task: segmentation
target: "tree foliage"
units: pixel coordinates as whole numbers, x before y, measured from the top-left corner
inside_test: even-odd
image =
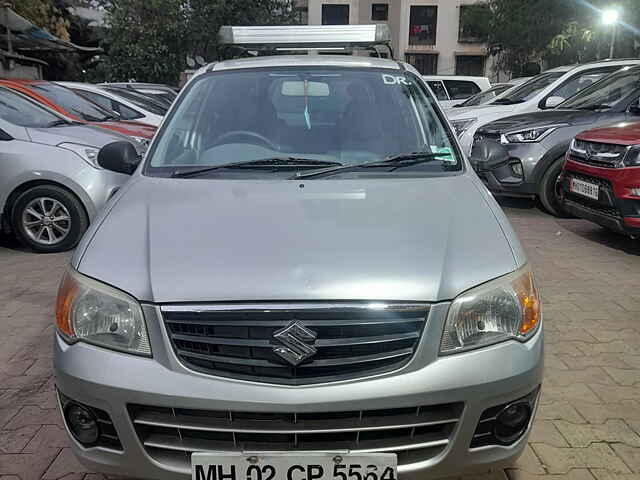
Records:
[[[67,41],[70,39],[69,30],[70,22],[64,2],[52,0],[19,0],[12,3],[12,7],[14,11],[39,27],[60,38]]]
[[[293,18],[292,0],[104,0],[109,28],[109,35],[107,41],[108,55],[102,69],[104,80],[134,79],[144,81],[178,84],[180,72],[187,68],[186,57],[202,56],[207,61],[216,59],[217,49],[217,32],[221,25],[260,25],[289,23]]]

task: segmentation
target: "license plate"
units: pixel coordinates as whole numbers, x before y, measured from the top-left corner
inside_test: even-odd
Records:
[[[192,469],[192,480],[397,480],[397,456],[393,453],[378,453],[364,454],[301,452],[292,453],[284,452],[255,453],[233,452],[194,452],[191,457]]]
[[[578,194],[595,200],[599,200],[599,185],[573,178],[572,178],[570,184],[570,191]]]

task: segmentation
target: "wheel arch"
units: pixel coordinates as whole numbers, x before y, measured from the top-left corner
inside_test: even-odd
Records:
[[[557,160],[563,158],[571,145],[571,141],[565,141],[548,150],[542,158],[537,163],[532,173],[532,183],[535,183],[536,187],[536,191],[538,191],[540,187],[540,182],[547,171]]]

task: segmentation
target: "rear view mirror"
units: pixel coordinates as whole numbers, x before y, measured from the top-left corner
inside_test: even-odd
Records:
[[[546,99],[542,108],[548,108],[548,109],[557,107],[559,105],[565,101],[565,98],[558,96],[551,96]]]
[[[304,81],[283,81],[281,89],[281,94],[284,96],[297,96],[301,97],[305,96],[312,97],[328,97],[330,93],[328,84],[323,82],[306,82],[306,89]]]
[[[501,144],[491,141],[487,141],[483,140],[476,143],[473,147],[470,160],[474,169],[479,172],[491,170],[500,165],[508,162],[510,157],[508,151]]]
[[[108,170],[119,173],[130,175],[134,172],[140,162],[140,157],[134,146],[129,141],[118,141],[103,146],[99,151],[97,159],[100,166]]]

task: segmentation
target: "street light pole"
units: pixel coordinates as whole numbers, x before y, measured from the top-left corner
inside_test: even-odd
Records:
[[[615,45],[616,41],[617,33],[617,22],[614,22],[612,26],[612,35],[610,47],[610,51],[609,58],[614,58]]]

